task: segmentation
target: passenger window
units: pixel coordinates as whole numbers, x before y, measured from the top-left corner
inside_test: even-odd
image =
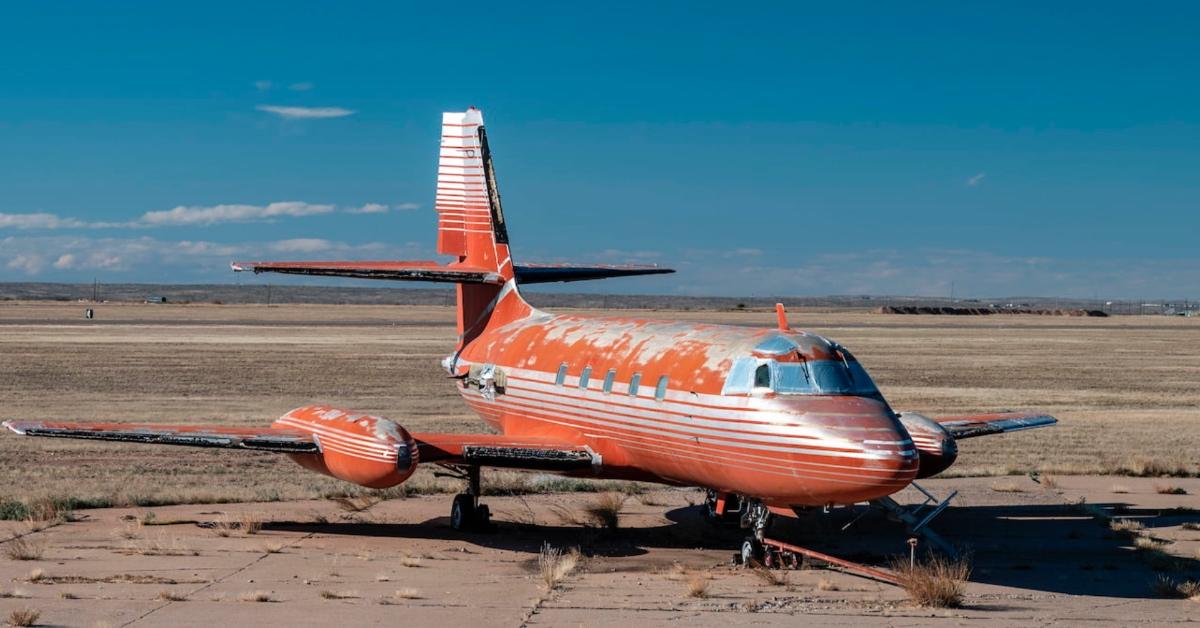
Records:
[[[641,373],[635,373],[632,377],[629,384],[628,391],[629,396],[637,396],[640,386],[640,382],[642,375]]]
[[[754,384],[754,388],[771,388],[770,366],[767,364],[761,364],[755,369]]]
[[[658,401],[663,401],[666,395],[668,384],[668,377],[664,375],[659,378],[655,394],[655,399]]]
[[[613,384],[616,376],[616,369],[610,369],[607,373],[605,377],[602,390],[605,395],[611,393]]]
[[[562,363],[558,369],[555,381],[555,386],[563,386],[566,378],[568,367],[568,363]]]
[[[589,385],[589,382],[592,369],[590,366],[586,366],[582,372],[579,381],[579,385],[578,385],[580,389],[587,389]]]

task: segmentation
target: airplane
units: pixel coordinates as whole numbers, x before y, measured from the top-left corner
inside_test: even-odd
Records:
[[[457,343],[442,365],[465,402],[495,433],[411,432],[392,419],[325,405],[311,405],[292,410],[264,428],[9,420],[3,425],[21,435],[240,449],[283,453],[309,470],[376,490],[402,484],[420,465],[437,464],[466,481],[466,490],[451,501],[450,524],[456,531],[487,528],[491,511],[479,501],[482,468],[527,469],[582,477],[642,481],[707,489],[705,513],[714,521],[738,524],[752,531],[741,546],[741,558],[748,563],[768,554],[766,531],[774,516],[794,516],[804,510],[870,502],[887,507],[916,529],[929,522],[903,510],[889,497],[920,479],[936,475],[956,462],[958,440],[1051,425],[1056,419],[1043,414],[1010,412],[932,419],[918,413],[894,411],[861,364],[845,347],[820,335],[792,329],[780,304],[775,329],[540,311],[522,298],[522,285],[668,273],[658,266],[520,264],[513,257],[481,111],[443,113],[435,205],[438,218],[437,251],[455,261],[294,261],[233,263],[233,271],[453,283],[457,292]]]

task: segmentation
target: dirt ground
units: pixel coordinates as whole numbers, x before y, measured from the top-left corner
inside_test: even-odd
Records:
[[[616,532],[585,529],[563,519],[595,498],[584,494],[488,499],[498,522],[490,533],[456,533],[447,526],[448,497],[438,496],[385,501],[360,512],[345,511],[328,500],[86,511],[82,520],[63,524],[23,537],[43,550],[40,560],[0,560],[0,581],[8,598],[0,600],[0,614],[16,608],[37,608],[45,625],[96,626],[328,625],[352,616],[357,624],[521,626],[793,625],[800,621],[819,625],[1162,625],[1200,620],[1200,603],[1163,597],[1155,591],[1156,573],[1128,537],[1112,532],[1101,519],[1110,515],[1142,522],[1147,535],[1168,543],[1173,556],[1196,556],[1200,533],[1179,526],[1198,517],[1176,509],[1200,506],[1200,480],[1177,480],[1188,495],[1159,495],[1150,479],[1125,479],[1115,495],[1110,478],[1063,477],[1055,490],[1022,477],[998,492],[987,478],[932,480],[926,486],[941,495],[958,489],[957,505],[942,514],[935,526],[953,543],[970,549],[974,568],[963,608],[934,610],[912,607],[897,587],[822,568],[785,571],[772,583],[753,571],[728,566],[740,533],[709,527],[699,515],[699,491],[664,489],[626,500]],[[879,515],[866,515],[844,532],[839,529],[861,513],[838,511],[810,516],[787,529],[791,538],[830,552],[878,564],[907,550],[902,530]],[[580,566],[548,591],[536,563],[545,544],[583,550]],[[198,524],[261,519],[264,527],[256,533],[202,527]],[[3,522],[4,536],[29,532],[24,523]],[[687,594],[695,579],[708,583],[704,598]],[[1099,517],[1072,505],[1082,499],[1098,507]]]
[[[1052,429],[965,441],[954,474],[1011,476],[929,480],[937,494],[961,493],[935,525],[948,539],[972,550],[974,568],[965,609],[933,611],[911,608],[896,588],[825,570],[793,571],[781,585],[725,566],[741,536],[704,527],[693,504],[702,498],[696,491],[658,490],[626,501],[620,533],[605,534],[563,522],[566,515],[595,497],[581,493],[488,498],[500,527],[490,534],[458,535],[447,528],[448,494],[387,501],[353,514],[322,498],[346,490],[343,484],[310,474],[274,454],[227,452],[29,439],[0,434],[0,501],[68,497],[142,508],[80,510],[84,518],[24,537],[45,547],[41,561],[0,560],[0,591],[31,596],[0,598],[0,613],[23,606],[40,609],[43,624],[84,625],[255,623],[328,624],[348,610],[371,623],[414,622],[491,625],[793,623],[805,615],[818,624],[1015,623],[1164,623],[1199,619],[1200,603],[1164,599],[1153,587],[1158,576],[1193,580],[1200,533],[1180,526],[1198,520],[1200,480],[1104,476],[1099,473],[1196,475],[1200,429],[1200,320],[1159,317],[1074,318],[893,316],[859,313],[791,313],[792,324],[839,340],[863,361],[895,408],[940,415],[1012,408],[1047,410],[1062,421]],[[0,313],[0,397],[2,418],[24,418],[265,424],[293,407],[320,401],[391,416],[413,430],[467,431],[480,429],[436,366],[453,344],[452,309],[429,306],[253,306],[100,304],[94,321],[83,320],[84,303],[1,303]],[[833,553],[879,564],[906,549],[900,529],[873,514],[840,531],[857,514],[840,511],[806,520],[787,534]],[[583,565],[556,590],[546,592],[534,565],[543,542],[584,551]],[[221,536],[194,523],[137,525],[152,510],[156,522],[238,520],[246,512],[269,521],[259,534]],[[648,316],[771,326],[772,312],[646,312]],[[1145,526],[1136,536],[1110,531],[1107,518],[1134,518]],[[700,576],[710,582],[708,598],[687,597],[688,582]],[[29,532],[24,522],[0,522],[2,539]],[[454,491],[454,480],[433,480],[426,472],[412,482]],[[1134,549],[1135,537],[1162,540],[1161,550]],[[1155,555],[1173,555],[1172,570],[1155,572]],[[186,502],[241,501],[245,504],[157,506]],[[275,602],[240,602],[261,589]],[[159,599],[163,592],[180,593],[187,601]],[[1041,470],[1042,485],[1023,474]],[[1157,494],[1174,486],[1187,494]]]

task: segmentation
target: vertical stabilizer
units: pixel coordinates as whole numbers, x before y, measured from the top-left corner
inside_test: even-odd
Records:
[[[516,289],[506,227],[482,113],[473,107],[464,112],[446,112],[443,116],[435,206],[438,214],[438,253],[457,257],[460,265],[487,269],[500,275],[505,281],[503,286],[458,284],[458,321],[461,343],[467,342],[480,332],[497,311],[510,316],[527,308]]]

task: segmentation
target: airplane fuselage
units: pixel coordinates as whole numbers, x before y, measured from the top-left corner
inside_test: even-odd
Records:
[[[467,403],[489,425],[506,435],[541,437],[584,444],[601,457],[598,475],[692,485],[757,498],[776,506],[819,506],[864,501],[895,493],[915,479],[919,462],[911,437],[863,371],[842,347],[819,336],[787,330],[548,313],[532,310],[529,315],[486,329],[459,351],[458,365],[474,365],[473,376],[464,378],[459,390]]]

